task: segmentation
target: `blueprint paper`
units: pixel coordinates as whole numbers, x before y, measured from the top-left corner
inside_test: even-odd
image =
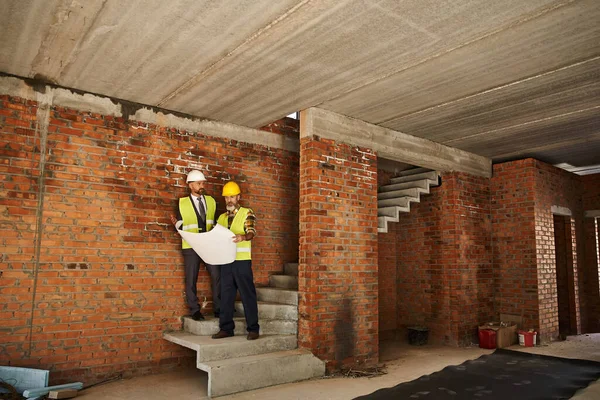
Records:
[[[205,263],[213,265],[222,265],[231,263],[236,260],[237,248],[236,243],[233,242],[234,233],[228,229],[218,224],[214,226],[212,230],[208,232],[198,233],[184,232],[180,228],[184,222],[180,220],[176,224],[177,231],[181,236],[193,249],[202,259]]]

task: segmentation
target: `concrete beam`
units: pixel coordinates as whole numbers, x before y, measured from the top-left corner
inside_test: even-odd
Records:
[[[558,206],[551,206],[551,213],[555,215],[564,216],[572,216],[572,213],[570,209],[566,207]]]
[[[299,144],[297,139],[283,135],[223,122],[183,115],[175,115],[167,110],[148,106],[88,93],[83,93],[42,83],[35,87],[23,80],[15,77],[5,76],[0,76],[0,93],[25,99],[37,101],[46,108],[57,106],[65,107],[87,112],[91,112],[118,117],[123,117],[130,121],[136,121],[189,131],[227,139],[295,152],[299,152]]]
[[[585,217],[588,218],[599,218],[600,216],[600,210],[587,210],[589,211],[585,211]]]
[[[459,171],[479,176],[492,177],[492,166],[491,159],[400,132],[395,131],[318,108],[310,108],[300,112],[300,138],[314,135],[358,146],[370,148],[377,152],[378,156],[392,160],[440,171]]]

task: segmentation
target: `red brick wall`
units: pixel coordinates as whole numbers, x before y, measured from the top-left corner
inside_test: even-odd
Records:
[[[412,325],[423,325],[429,328],[431,342],[454,344],[468,344],[474,342],[477,324],[491,319],[494,313],[492,261],[490,253],[491,243],[490,201],[489,180],[460,173],[443,174],[441,187],[433,188],[431,194],[421,196],[421,203],[412,203],[410,213],[402,214],[397,227],[398,269],[397,275],[398,285],[397,302],[399,327],[408,327]]]
[[[523,327],[538,328],[539,311],[535,229],[535,179],[536,169],[534,160],[528,159],[494,165],[493,176],[491,180],[492,214],[492,248],[494,272],[496,313],[523,316]]]
[[[387,339],[394,338],[398,327],[397,318],[398,314],[397,307],[397,262],[398,258],[397,241],[397,223],[388,223],[388,233],[378,233],[378,253],[379,279],[378,283],[379,299],[379,331],[380,339]],[[378,169],[378,187],[389,184],[392,173]]]
[[[208,171],[207,192],[215,196],[222,212],[221,186],[227,179],[234,179],[241,183],[244,204],[254,209],[258,218],[258,235],[253,242],[254,270],[257,284],[266,283],[270,273],[282,270],[283,263],[298,260],[298,154],[204,135],[200,132],[189,132],[59,107],[51,107],[47,137],[43,129],[37,129],[38,103],[0,95],[0,165],[4,178],[0,184],[0,240],[3,250],[0,260],[0,317],[2,321],[0,364],[50,369],[52,382],[83,380],[87,385],[119,372],[129,375],[145,373],[191,360],[192,352],[162,339],[162,331],[181,328],[180,316],[187,313],[183,295],[183,261],[180,254],[180,240],[168,219],[178,197],[186,195],[185,174],[189,169],[199,167]],[[199,281],[199,294],[210,296],[209,275],[203,269]]]
[[[552,212],[552,206],[564,207],[570,210],[572,214],[567,222],[573,222],[570,231],[572,242],[568,243],[567,254],[569,261],[569,274],[573,279],[569,289],[574,294],[571,303],[574,307],[571,319],[576,322],[577,331],[572,334],[581,333],[581,319],[586,317],[582,313],[585,309],[585,303],[579,294],[583,289],[579,270],[581,266],[578,255],[583,255],[583,248],[578,239],[582,234],[583,211],[581,198],[583,189],[579,177],[573,174],[536,160],[532,160],[535,170],[535,217],[538,289],[539,303],[539,320],[540,340],[552,340],[558,337],[559,332],[558,321],[556,266],[554,240],[554,220]]]
[[[404,329],[411,326],[425,326],[429,328],[429,337],[431,342],[444,342],[450,314],[449,304],[444,266],[444,253],[448,246],[448,242],[444,239],[443,228],[443,203],[446,196],[446,187],[432,188],[429,195],[421,195],[420,203],[410,203],[410,213],[401,213],[399,223],[391,223],[387,226],[396,225],[397,249],[397,291],[398,327]]]
[[[597,241],[600,236],[599,225],[600,217],[596,218],[589,217],[584,219],[584,238],[585,254],[583,266],[582,277],[584,284],[584,297],[587,305],[588,317],[584,320],[584,324],[583,328],[585,332],[600,332],[600,298],[599,275],[600,243]],[[600,211],[600,174],[581,176],[581,179],[584,187],[583,198],[583,207],[585,211]]]
[[[430,194],[421,196],[420,203],[412,203],[410,213],[400,214],[400,220],[397,225],[398,272],[397,270],[398,290],[397,294],[398,322],[399,327],[404,328],[411,326],[427,326],[430,331],[429,335],[431,342],[444,341],[445,321],[450,320],[443,265],[442,246],[445,246],[442,231],[442,206],[445,193],[445,187],[440,188],[432,188]]]
[[[574,283],[573,290],[576,326],[581,330],[581,321],[585,320],[585,304],[580,295],[582,290],[580,257],[583,253],[582,241],[576,239],[582,236],[582,188],[580,180],[577,176],[533,159],[527,159],[495,165],[492,184],[493,251],[496,276],[496,301],[499,313],[523,316],[523,327],[537,329],[541,340],[553,340],[559,336],[554,220],[552,206],[569,209],[573,216],[569,218],[571,242],[566,244],[573,250],[565,254],[571,257],[571,274]]]
[[[574,215],[568,218],[569,241],[565,246],[569,260],[570,298],[576,299],[569,305],[573,319],[573,332],[584,330],[589,319],[589,329],[597,330],[600,325],[600,304],[598,289],[597,249],[593,243],[596,226],[591,218],[587,221],[586,230],[582,230],[581,179],[587,184],[584,196],[587,209],[598,209],[599,187],[597,176],[582,178],[532,159],[494,165],[494,176],[490,181],[473,179],[465,175],[445,174],[442,187],[433,189],[432,194],[422,197],[420,204],[412,204],[410,214],[401,214],[401,222],[388,225],[396,231],[397,240],[395,249],[386,234],[380,234],[380,270],[392,268],[391,251],[397,252],[397,329],[417,324],[429,326],[432,341],[458,344],[468,342],[474,327],[480,322],[499,318],[501,313],[523,317],[524,327],[538,329],[543,341],[558,337],[557,287],[554,248],[554,224],[552,206],[565,207]],[[389,307],[381,300],[380,324],[394,320],[387,317]],[[380,276],[380,298],[387,297],[388,277]],[[583,251],[582,237],[586,238],[586,258]],[[464,314],[465,309],[478,311]],[[385,329],[393,329],[391,321]],[[456,199],[468,199],[460,203]]]
[[[581,178],[584,188],[583,201],[583,205],[585,210],[600,210],[600,173],[595,174],[582,176]]]
[[[300,164],[300,235],[299,276],[299,346],[310,350],[325,362],[330,370],[343,365],[372,364],[378,362],[378,255],[376,205],[377,179],[377,160],[373,151],[317,137],[301,137]]]
[[[282,119],[277,121],[276,121],[259,129],[261,130],[278,134],[288,137],[297,141],[299,138],[299,120],[291,118],[286,117]]]
[[[461,345],[477,342],[475,329],[482,321],[488,321],[494,314],[494,280],[491,252],[492,229],[491,225],[490,180],[486,178],[471,176],[463,173],[453,173],[443,177],[443,184],[452,188],[452,197],[447,204],[450,219],[454,216],[454,223],[449,228],[448,235],[455,235],[455,248],[448,251],[450,258],[455,256],[456,261],[450,263],[451,270],[448,277],[450,284],[451,327],[455,330],[452,342]]]

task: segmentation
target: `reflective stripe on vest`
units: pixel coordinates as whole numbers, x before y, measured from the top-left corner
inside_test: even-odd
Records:
[[[189,196],[184,198],[179,198],[179,208],[183,223],[181,230],[188,232],[195,233],[204,232],[204,229],[200,230],[198,223],[198,218],[196,213],[196,209]],[[214,217],[216,209],[216,201],[210,196],[204,196],[206,203],[206,231],[211,230],[214,224]],[[182,249],[187,249],[192,247],[182,238]]]
[[[198,230],[198,224],[191,224],[189,225],[182,225],[181,229],[185,231],[192,231],[190,230],[194,229]]]
[[[232,226],[228,228],[235,234],[238,235],[245,235],[244,225],[249,209],[240,206],[232,222]],[[251,241],[242,241],[237,243],[237,251],[236,260],[251,260]],[[217,223],[227,228],[228,226],[228,218],[227,213],[222,213],[217,222]]]

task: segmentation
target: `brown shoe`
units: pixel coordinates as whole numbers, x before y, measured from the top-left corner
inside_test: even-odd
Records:
[[[255,340],[259,338],[259,333],[257,332],[249,332],[247,336],[247,340]]]
[[[220,339],[234,336],[234,334],[226,331],[221,330],[216,334],[211,335],[212,339]]]

